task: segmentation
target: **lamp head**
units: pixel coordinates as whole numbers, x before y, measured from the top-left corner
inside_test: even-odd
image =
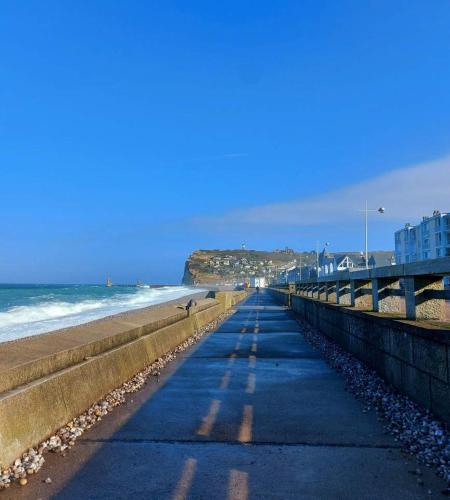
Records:
[[[379,213],[381,214],[385,213],[385,209],[384,207],[380,207],[378,210]]]

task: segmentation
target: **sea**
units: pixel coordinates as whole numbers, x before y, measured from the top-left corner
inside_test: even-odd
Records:
[[[115,314],[177,299],[190,294],[203,291],[186,286],[138,287],[132,286],[78,285],[21,285],[0,284],[0,342],[10,341],[80,324]]]

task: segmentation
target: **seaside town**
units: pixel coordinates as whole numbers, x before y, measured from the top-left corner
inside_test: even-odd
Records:
[[[277,284],[298,282],[302,280],[325,276],[340,271],[355,271],[398,264],[402,264],[450,256],[450,214],[436,209],[432,215],[423,217],[422,221],[416,224],[407,223],[393,235],[394,251],[372,251],[364,252],[333,252],[328,242],[323,248],[306,252],[300,252],[288,247],[267,252],[246,249],[243,243],[241,250],[200,250],[193,253],[187,260],[183,283],[197,285],[203,283],[222,285],[261,287]]]

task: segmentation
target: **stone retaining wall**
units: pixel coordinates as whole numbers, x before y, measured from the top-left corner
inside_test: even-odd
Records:
[[[432,410],[436,416],[450,424],[450,331],[436,326],[393,318],[377,313],[359,311],[346,306],[327,303],[278,290],[271,290],[280,303],[290,302],[292,310],[320,331],[334,340],[380,374],[386,380],[400,391],[423,406]]]

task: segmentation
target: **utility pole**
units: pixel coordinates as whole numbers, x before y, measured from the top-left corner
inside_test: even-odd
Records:
[[[316,264],[317,278],[319,278],[319,241],[316,241]]]
[[[366,199],[365,206],[365,259],[366,269],[368,269],[368,203]]]

